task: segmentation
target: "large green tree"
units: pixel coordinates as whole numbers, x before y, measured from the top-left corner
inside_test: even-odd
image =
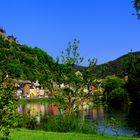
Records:
[[[116,106],[121,105],[128,102],[128,95],[124,87],[125,83],[125,81],[124,80],[117,77],[113,75],[114,76],[108,76],[104,79],[103,83],[104,91],[103,97],[105,102],[106,103],[110,105],[115,107]]]
[[[128,79],[127,88],[131,101],[137,103],[135,102],[139,103],[140,97],[140,77],[139,79],[140,75],[140,57],[139,55],[135,55],[135,53],[130,52],[127,57],[123,65],[124,65],[124,70],[127,75],[128,75]]]
[[[125,68],[124,70],[127,74],[128,75],[127,90],[129,94],[130,99],[132,103],[130,108],[129,117],[128,121],[129,125],[135,129],[137,130],[135,131],[139,132],[138,134],[140,134],[140,112],[139,107],[140,109],[140,56],[136,55],[135,54],[135,53],[130,52],[124,64],[124,68]]]

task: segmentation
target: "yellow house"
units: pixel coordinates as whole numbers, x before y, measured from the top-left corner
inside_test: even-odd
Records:
[[[29,92],[30,96],[31,97],[35,96],[35,89],[34,88],[30,88]]]
[[[44,96],[44,89],[41,89],[38,87],[34,88],[30,88],[29,93],[31,97],[33,97]]]

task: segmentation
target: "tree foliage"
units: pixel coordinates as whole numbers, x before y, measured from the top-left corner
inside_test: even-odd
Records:
[[[87,80],[87,79],[87,77],[85,81],[83,74],[87,72],[76,71],[75,66],[80,64],[83,60],[83,59],[78,52],[78,49],[79,41],[75,39],[74,40],[73,44],[69,43],[65,53],[63,50],[61,53],[61,57],[57,57],[57,62],[55,67],[56,75],[56,81],[58,78],[58,84],[64,84],[64,87],[58,90],[58,94],[55,96],[56,102],[60,108],[64,110],[69,114],[70,114],[78,110],[80,105],[81,107],[85,101],[90,97],[90,93],[87,89],[87,85],[88,85],[87,81],[91,81],[89,80],[91,79]],[[89,68],[91,69],[86,69],[84,70],[91,72],[92,74],[91,67],[96,64],[92,62]],[[92,78],[92,76],[88,77],[88,78]],[[60,65],[59,63],[60,61]]]
[[[140,75],[140,56],[138,56],[134,54],[131,52],[130,52],[124,64],[124,70],[126,74],[127,72],[128,78],[127,88],[131,101],[137,103],[135,102],[139,103],[140,97],[140,77],[139,79]]]
[[[139,20],[140,16],[140,0],[134,0],[134,7],[136,11],[136,16],[137,14]]]
[[[16,104],[17,100],[15,88],[12,83],[11,79],[7,78],[3,79],[3,76],[0,77],[1,78],[0,85],[0,138],[4,139],[8,139],[9,136],[11,132],[11,129],[15,127],[17,125],[16,116],[16,106],[17,108]]]
[[[2,36],[0,36],[0,69],[2,70],[12,78],[16,79],[27,80],[39,80],[42,85],[46,86],[47,84],[48,79],[52,79],[53,73],[54,72],[53,68],[54,62],[52,57],[50,56],[44,51],[36,47],[34,48],[32,48],[26,45],[22,45],[18,44],[14,41],[12,41],[12,42]]]
[[[107,104],[115,106],[123,104],[127,102],[128,102],[128,96],[126,90],[124,88],[125,82],[124,80],[119,78],[115,76],[108,76],[103,82],[103,86],[105,90],[104,91],[104,99]]]

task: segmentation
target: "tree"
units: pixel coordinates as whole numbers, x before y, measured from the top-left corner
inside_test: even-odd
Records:
[[[15,111],[17,106],[16,105],[17,98],[16,96],[15,87],[14,87],[12,82],[11,79],[7,78],[3,78],[5,77],[2,75],[0,75],[0,140],[1,138],[4,139],[8,139],[9,136],[11,132],[11,129],[15,127],[16,125],[16,115]],[[2,71],[1,74],[3,74]]]
[[[139,14],[140,10],[140,0],[134,0],[134,7],[136,11],[136,16],[137,14],[139,20],[140,17],[140,12]]]
[[[139,79],[140,75],[140,57],[139,55],[135,55],[135,53],[131,52],[130,52],[127,57],[124,63],[123,64],[125,74],[126,72],[128,76],[127,89],[127,90],[129,94],[130,100],[135,103],[139,103],[140,97],[140,77]]]
[[[10,75],[14,78],[19,78],[20,76],[23,72],[21,64],[17,61],[13,61],[13,62],[7,64],[6,67],[9,74]]]
[[[130,100],[132,103],[130,107],[129,116],[128,114],[129,119],[128,120],[128,124],[135,129],[138,133],[139,136],[140,132],[140,109],[139,111],[140,105],[140,77],[139,79],[140,75],[140,56],[136,55],[135,54],[135,53],[130,52],[128,56],[125,65],[124,63],[125,69],[126,74],[127,72],[128,78],[127,86],[126,86],[128,94],[129,94]]]
[[[103,97],[106,103],[110,105],[117,106],[125,103],[128,102],[128,96],[126,90],[124,88],[125,82],[124,80],[117,77],[113,75],[114,76],[107,76],[105,80],[103,81],[104,93],[103,95],[105,96]]]
[[[61,87],[62,83],[64,86],[63,88],[58,88],[58,91],[56,95],[54,95],[55,97],[56,104],[57,104],[59,108],[65,110],[66,113],[71,114],[79,109],[80,105],[82,107],[84,102],[86,102],[90,97],[90,93],[87,88],[88,84],[88,82],[91,82],[90,77],[92,80],[92,76],[87,77],[89,78],[83,78],[86,77],[85,75],[86,71],[89,75],[90,74],[92,73],[91,69],[92,65],[95,65],[94,60],[91,61],[89,69],[87,67],[84,72],[77,71],[75,67],[80,64],[83,60],[83,59],[78,52],[78,49],[79,41],[75,39],[74,40],[73,44],[69,43],[68,46],[67,50],[66,48],[66,54],[63,50],[61,53],[61,57],[57,57],[55,68],[56,73],[54,81],[55,79],[58,85],[59,83],[59,87]],[[61,63],[61,64],[58,63],[62,62]]]

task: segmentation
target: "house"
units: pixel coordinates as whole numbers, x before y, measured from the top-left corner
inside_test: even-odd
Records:
[[[20,84],[20,88],[22,89],[22,93],[23,97],[27,97],[27,95],[29,95],[30,86],[31,82],[29,81],[25,81]]]
[[[22,92],[23,92],[21,88],[18,88],[17,91],[17,96],[21,98],[22,96]]]
[[[13,83],[15,86],[16,88],[17,86],[17,92],[16,90],[17,96],[22,97],[32,97],[30,98],[37,97],[41,97],[45,96],[45,89],[40,85],[38,80],[37,80],[33,82],[29,81],[30,80],[25,81],[19,80],[14,79],[13,82]]]
[[[29,93],[30,97],[40,97],[45,95],[45,92],[42,86],[40,85],[38,80],[36,80],[36,81],[31,83],[30,86]]]

